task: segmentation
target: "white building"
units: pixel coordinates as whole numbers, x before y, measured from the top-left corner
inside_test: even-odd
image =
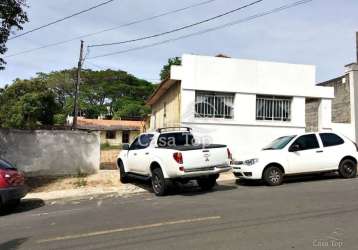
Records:
[[[198,136],[205,136],[211,138],[211,142],[227,144],[235,157],[260,149],[272,140],[280,136],[293,134],[311,129],[316,130],[331,129],[331,102],[334,97],[334,89],[330,87],[315,86],[315,67],[310,65],[303,65],[227,58],[223,56],[213,57],[190,55],[183,55],[181,66],[172,66],[170,79],[163,81],[147,102],[152,108],[150,129],[169,126],[187,126],[193,128],[193,133]]]

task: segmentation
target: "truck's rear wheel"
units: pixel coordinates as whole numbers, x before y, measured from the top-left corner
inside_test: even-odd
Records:
[[[129,177],[128,175],[125,171],[123,163],[120,159],[118,162],[118,166],[120,174],[120,181],[123,183],[128,183],[129,181]]]
[[[152,172],[152,178],[151,176],[152,186],[153,190],[156,196],[163,196],[167,193],[169,185],[168,181],[165,179],[162,170],[159,168],[155,168]]]
[[[202,190],[207,191],[212,189],[216,184],[216,178],[217,180],[216,176],[208,176],[210,177],[201,178],[197,180],[198,184]]]

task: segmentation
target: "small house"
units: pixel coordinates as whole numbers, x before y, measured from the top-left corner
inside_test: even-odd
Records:
[[[143,121],[121,120],[111,120],[91,119],[87,119],[79,117],[77,121],[77,125],[78,129],[82,129],[98,131],[100,132],[100,138],[101,144],[106,144],[110,146],[117,146],[121,145],[125,143],[131,143],[139,134],[143,128]]]

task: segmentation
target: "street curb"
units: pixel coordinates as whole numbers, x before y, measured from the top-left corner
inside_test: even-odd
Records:
[[[41,199],[45,204],[51,204],[65,202],[69,202],[85,200],[102,199],[114,197],[127,197],[144,193],[148,193],[145,191],[139,191],[128,193],[122,193],[114,191],[107,191],[109,192],[93,193],[92,194],[76,195],[72,196],[55,198],[43,199],[35,197],[28,198],[24,197],[23,200]]]
[[[100,199],[113,198],[113,197],[117,198],[122,197],[120,198],[125,198],[137,195],[144,194],[151,194],[151,193],[145,190],[141,191],[140,189],[139,191],[124,193],[119,192],[115,191],[101,192],[86,194],[80,195],[76,195],[65,197],[42,199],[39,197],[32,197],[28,198],[24,197],[23,199],[26,200],[37,199],[41,199],[46,204],[51,204],[63,202],[68,202],[86,200]],[[218,185],[223,185],[232,183],[236,181],[236,177],[231,179],[221,180],[218,181]]]

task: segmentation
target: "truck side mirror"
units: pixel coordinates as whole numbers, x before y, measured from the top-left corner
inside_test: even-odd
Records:
[[[291,145],[291,146],[289,150],[289,152],[295,152],[300,150],[300,145],[298,144],[295,144]]]
[[[128,143],[124,143],[123,145],[122,143],[122,150],[124,150],[128,151],[130,149],[130,145]]]

